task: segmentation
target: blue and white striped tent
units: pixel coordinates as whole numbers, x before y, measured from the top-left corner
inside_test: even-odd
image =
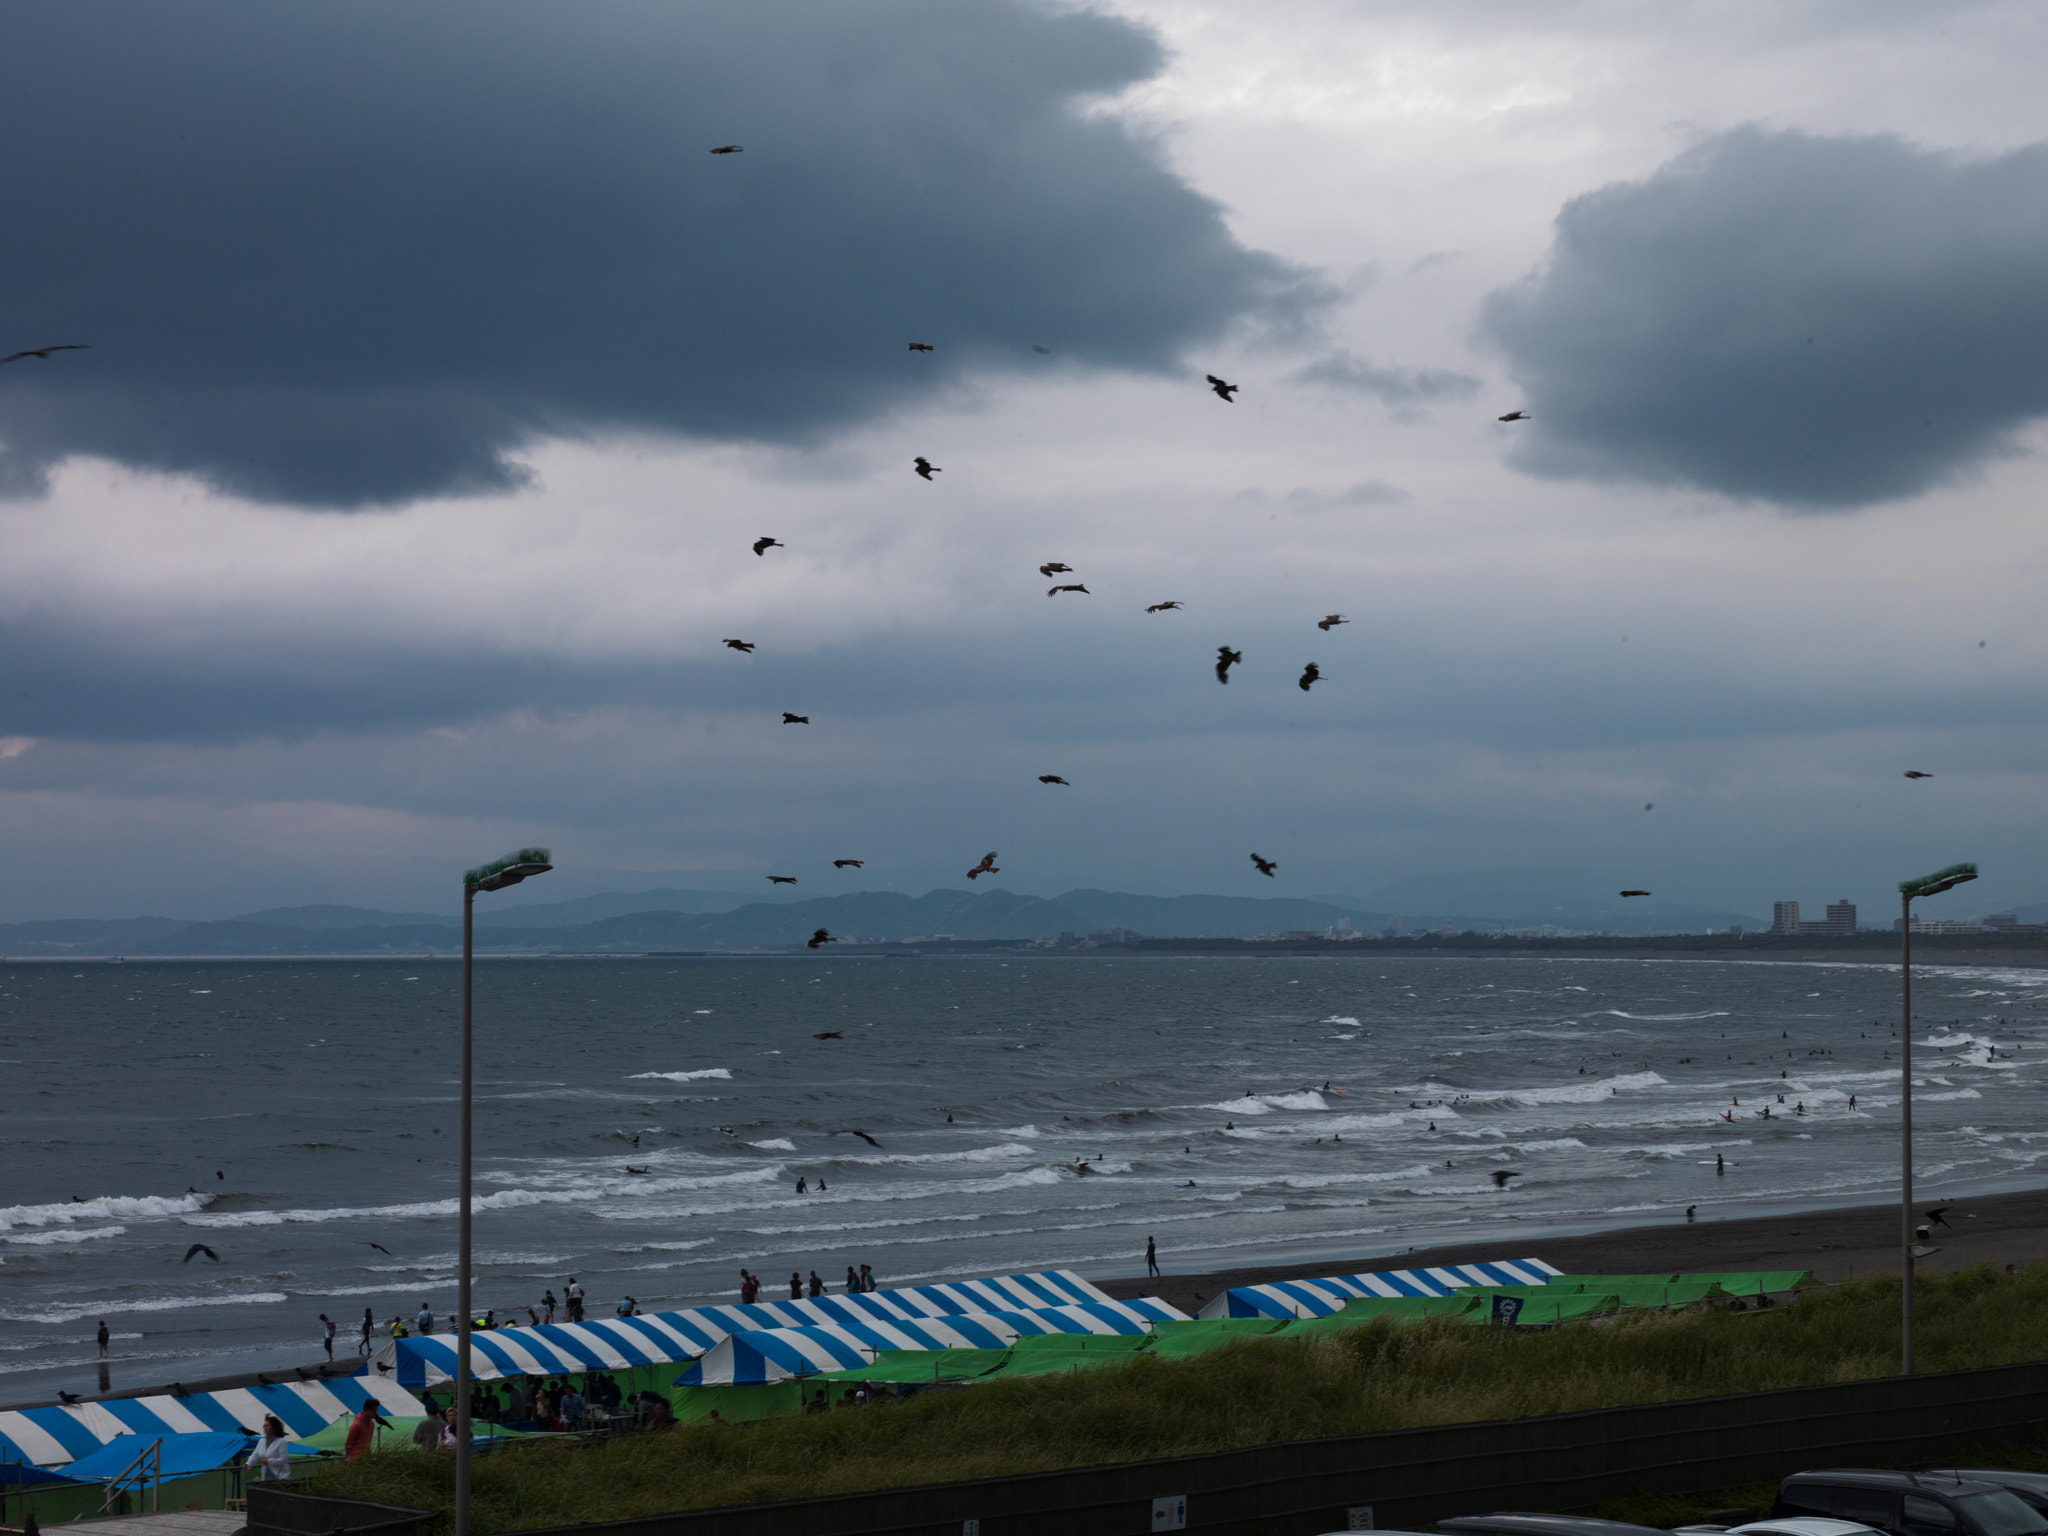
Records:
[[[1539,1259],[1530,1258],[1410,1270],[1398,1270],[1273,1283],[1228,1289],[1202,1308],[1200,1318],[1259,1316],[1284,1319],[1323,1317],[1340,1311],[1348,1300],[1359,1297],[1445,1296],[1464,1286],[1541,1285],[1561,1271]]]
[[[122,1436],[157,1436],[259,1429],[265,1414],[275,1413],[293,1436],[314,1434],[339,1416],[356,1412],[367,1397],[375,1397],[392,1415],[421,1416],[426,1411],[412,1394],[391,1381],[364,1377],[336,1377],[328,1379],[177,1396],[167,1395],[107,1399],[70,1405],[0,1412],[0,1456],[45,1467],[61,1467]]]
[[[841,1328],[822,1326],[745,1331],[729,1335],[676,1378],[676,1385],[685,1387],[770,1383],[832,1371],[858,1368],[871,1362],[877,1351],[852,1339]]]
[[[1116,1315],[1140,1323],[1184,1315],[1156,1299],[1117,1303],[1078,1277],[1056,1271],[937,1286],[660,1312],[630,1318],[494,1330],[472,1334],[472,1373],[479,1379],[571,1373],[685,1361],[702,1355],[731,1333],[851,1324],[892,1324],[1044,1309],[1124,1309]],[[451,1381],[455,1373],[455,1335],[443,1334],[392,1340],[365,1368],[417,1390]],[[964,1305],[983,1293],[996,1300],[997,1305]]]

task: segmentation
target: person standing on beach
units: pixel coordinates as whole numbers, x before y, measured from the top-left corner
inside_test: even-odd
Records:
[[[361,1354],[368,1355],[371,1351],[371,1339],[374,1326],[374,1315],[371,1308],[366,1307],[363,1318],[361,1333]]]
[[[336,1325],[328,1315],[319,1313],[319,1319],[323,1326],[323,1344],[328,1361],[333,1361],[334,1343],[337,1329]]]
[[[877,1290],[877,1281],[869,1265],[864,1263],[859,1266],[859,1290],[865,1293],[871,1293]]]
[[[1157,1263],[1155,1239],[1148,1234],[1146,1253],[1146,1260],[1148,1271],[1148,1278],[1160,1276],[1161,1272]]]
[[[743,1304],[751,1304],[758,1298],[760,1282],[743,1267],[741,1273],[740,1299]]]
[[[814,1268],[810,1273],[808,1285],[808,1293],[811,1298],[821,1297],[826,1294],[826,1284]]]
[[[792,1300],[803,1299],[804,1293],[804,1286],[802,1277],[800,1272],[793,1271],[789,1282],[790,1296]]]
[[[545,1292],[543,1300],[543,1323],[552,1324],[554,1320],[554,1315],[557,1303],[551,1288]]]
[[[853,1266],[849,1265],[847,1269],[844,1290],[844,1294],[852,1294],[860,1291],[860,1283]]]
[[[424,1337],[432,1334],[434,1317],[429,1304],[423,1301],[415,1320],[419,1334]]]
[[[572,1275],[565,1286],[564,1301],[568,1315],[567,1320],[572,1323],[584,1322],[584,1290]]]
[[[110,1330],[105,1320],[100,1320],[97,1331],[98,1359],[105,1360],[110,1357]]]

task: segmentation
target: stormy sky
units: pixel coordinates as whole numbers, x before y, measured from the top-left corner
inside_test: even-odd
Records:
[[[0,843],[10,866],[0,917],[226,914],[299,901],[449,909],[462,868],[529,841],[555,848],[563,894],[640,884],[747,890],[796,873],[805,893],[953,885],[991,847],[1012,890],[1361,894],[1413,873],[1546,865],[1744,912],[1847,895],[1876,908],[1898,879],[1966,857],[1985,866],[1968,911],[2044,899],[2042,417],[2048,414],[2048,109],[2028,76],[2048,22],[2024,4],[1554,5],[879,0],[500,6],[465,0],[323,6],[112,1],[0,15],[0,53],[31,61],[0,95],[0,349],[89,345],[0,366]],[[1219,687],[1216,647],[1246,656]]]

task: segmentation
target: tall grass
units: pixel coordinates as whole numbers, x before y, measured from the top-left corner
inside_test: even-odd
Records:
[[[1884,1376],[1898,1369],[1898,1281],[1889,1277],[1857,1282],[1760,1314],[1700,1310],[1509,1334],[1446,1321],[1370,1324],[1313,1338],[1241,1338],[1197,1358],[1150,1358],[1069,1375],[998,1381],[895,1405],[739,1426],[693,1426],[585,1447],[548,1443],[497,1452],[474,1463],[472,1518],[477,1533],[1037,1471],[1369,1431],[1502,1418]],[[2048,1264],[2010,1275],[1986,1267],[1918,1282],[1917,1364],[1925,1372],[2004,1363],[2048,1356]],[[452,1457],[392,1452],[318,1473],[319,1491],[430,1508],[452,1502]]]

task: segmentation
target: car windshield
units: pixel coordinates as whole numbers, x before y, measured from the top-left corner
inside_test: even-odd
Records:
[[[2032,1536],[2036,1533],[2048,1532],[2048,1518],[2011,1492],[2001,1490],[1963,1496],[1953,1501],[1971,1527],[1982,1536]]]

